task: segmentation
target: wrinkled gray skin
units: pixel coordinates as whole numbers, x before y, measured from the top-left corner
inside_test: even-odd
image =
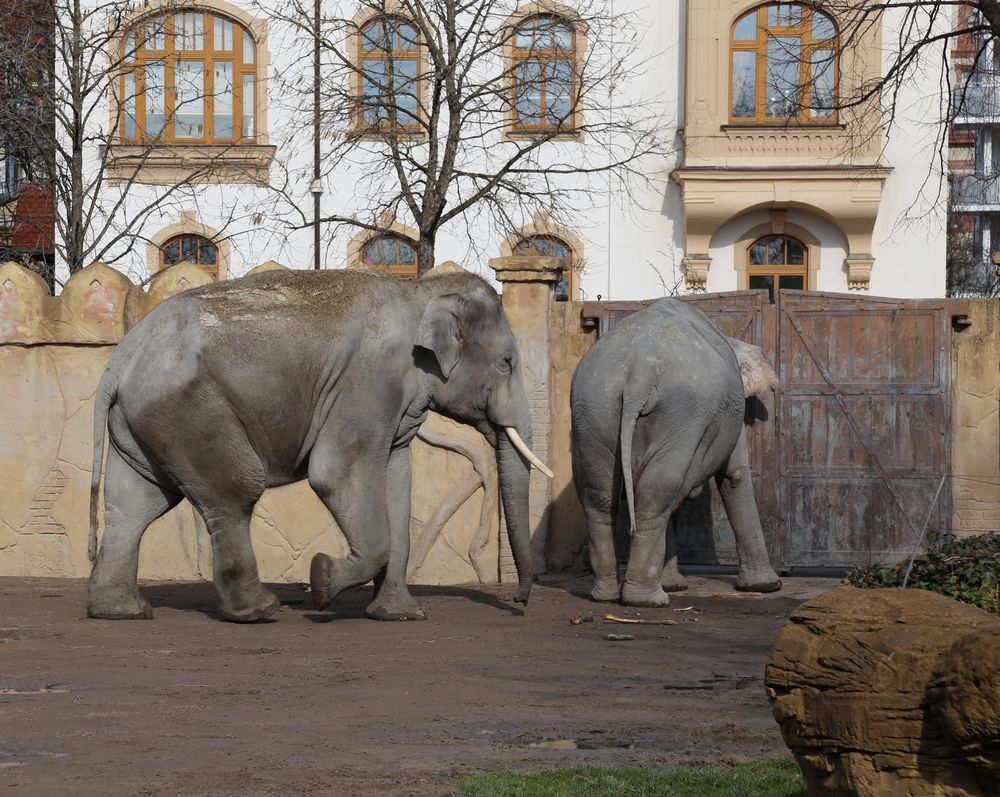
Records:
[[[317,605],[322,609],[342,591],[374,579],[377,593],[366,611],[376,619],[422,619],[424,614],[405,584],[411,485],[409,445],[430,409],[474,426],[495,446],[500,490],[519,579],[516,601],[526,602],[533,582],[528,523],[529,466],[501,429],[510,425],[530,446],[530,419],[517,346],[493,288],[471,273],[445,274],[415,281],[381,277],[366,271],[272,272],[192,290],[162,303],[127,334],[113,355],[98,390],[95,411],[95,474],[91,505],[92,549],[96,539],[97,499],[106,424],[110,441],[105,479],[105,532],[90,580],[88,615],[99,618],[149,618],[152,611],[136,587],[139,544],[146,527],[186,496],[204,519],[213,543],[215,584],[225,618],[239,623],[268,619],[279,607],[278,599],[261,585],[250,539],[250,516],[264,489],[306,479],[337,521],[351,548],[342,560],[317,553],[312,563],[312,586]]]
[[[731,344],[702,312],[679,300],[665,298],[620,322],[584,355],[571,383],[573,478],[586,515],[590,540],[590,557],[595,576],[592,598],[638,606],[668,605],[667,589],[684,588],[676,563],[676,546],[667,524],[680,502],[710,477],[715,477],[736,539],[740,567],[737,589],[774,592],[781,584],[770,564],[752,489],[744,427],[745,396],[740,364]],[[619,582],[614,539],[614,520],[624,487],[631,530],[629,559],[624,583]],[[765,373],[758,384],[771,381]]]

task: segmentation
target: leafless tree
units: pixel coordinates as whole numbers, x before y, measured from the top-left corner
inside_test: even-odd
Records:
[[[630,13],[613,13],[605,0],[585,0],[566,7],[544,1],[522,28],[513,23],[517,4],[511,0],[359,0],[340,16],[326,3],[318,19],[314,0],[291,0],[270,12],[301,47],[301,68],[276,91],[296,106],[289,129],[300,136],[316,125],[323,150],[318,173],[328,183],[332,174],[351,174],[353,197],[340,212],[327,211],[309,223],[322,224],[332,238],[343,227],[385,231],[387,218],[411,222],[418,234],[406,237],[417,252],[421,273],[434,265],[438,232],[450,225],[467,230],[474,247],[481,221],[496,231],[511,232],[543,209],[557,225],[579,223],[580,211],[610,193],[624,193],[662,167],[668,147],[657,136],[665,124],[656,86],[640,91],[646,71],[642,61],[641,20]],[[319,81],[315,84],[301,76],[312,74],[313,43],[319,43]]]
[[[226,148],[219,148],[215,157],[186,169],[182,177],[168,185],[143,186],[143,168],[164,143],[155,133],[130,141],[125,155],[123,130],[128,118],[128,107],[139,89],[129,89],[140,82],[125,80],[144,35],[160,32],[173,7],[158,6],[156,16],[132,37],[136,3],[126,0],[33,0],[18,7],[28,35],[0,35],[0,65],[4,66],[5,95],[20,98],[21,105],[0,102],[0,130],[35,171],[32,179],[50,186],[55,200],[55,252],[72,273],[93,261],[116,262],[131,255],[148,221],[196,200],[197,190],[225,156]],[[24,113],[25,102],[31,113]]]
[[[1000,34],[1000,0],[933,2],[929,0],[889,0],[880,3],[863,0],[822,0],[816,5],[839,21],[841,51],[852,48],[874,31],[889,30],[882,72],[838,97],[838,107],[848,111],[869,105],[877,109],[890,135],[908,90],[917,80],[937,88],[941,116],[926,121],[937,125],[933,148],[935,162],[931,174],[950,174],[949,191],[936,178],[927,180],[936,187],[938,205],[948,204],[948,295],[995,295],[1000,288],[990,252],[981,252],[974,242],[976,228],[989,220],[964,215],[963,205],[978,205],[992,197],[1000,203],[996,172],[989,163],[985,171],[971,167],[977,156],[968,157],[968,148],[976,149],[975,133],[957,135],[954,123],[963,118],[996,115],[1000,110],[1000,93],[996,90],[1000,61],[997,45]],[[927,83],[927,63],[935,64],[936,83]]]

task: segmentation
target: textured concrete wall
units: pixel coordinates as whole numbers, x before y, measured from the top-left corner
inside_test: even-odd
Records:
[[[59,298],[51,298],[39,277],[14,264],[0,265],[0,575],[85,577],[91,570],[87,555],[88,511],[93,445],[93,398],[102,372],[120,336],[154,306],[174,294],[212,280],[198,265],[180,264],[155,277],[145,292],[109,267],[96,264],[73,275]],[[411,526],[411,582],[427,584],[495,583],[499,573],[499,512],[493,451],[477,431],[433,414],[410,449],[414,475]],[[307,581],[309,562],[316,551],[342,556],[347,545],[329,513],[305,482],[267,491],[254,513],[252,537],[264,581]],[[186,501],[151,526],[143,540],[139,577],[183,580],[211,578],[211,547],[200,519]]]
[[[552,287],[565,267],[565,261],[553,257],[512,256],[492,259],[491,264],[503,286],[502,299],[503,308],[516,340],[521,356],[523,378],[532,418],[532,451],[544,462],[550,461],[551,423],[550,398],[552,391],[550,361],[550,336],[552,328]],[[533,469],[531,475],[529,498],[529,520],[532,538],[532,553],[536,571],[545,570],[545,552],[548,536],[552,485],[544,475]],[[512,559],[505,547],[501,554],[501,581],[506,582],[517,581]]]
[[[952,416],[952,474],[953,528],[956,534],[965,535],[1000,531],[1000,302],[993,300],[972,300],[965,303],[971,327],[953,334]]]

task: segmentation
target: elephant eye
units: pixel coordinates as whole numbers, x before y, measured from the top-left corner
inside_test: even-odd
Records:
[[[508,374],[512,372],[512,364],[513,358],[510,356],[504,356],[501,360],[498,366],[498,369],[501,373]]]

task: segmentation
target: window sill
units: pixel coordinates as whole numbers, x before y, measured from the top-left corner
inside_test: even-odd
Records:
[[[777,131],[807,132],[816,130],[827,131],[843,131],[847,130],[847,125],[843,123],[815,122],[785,122],[767,123],[754,121],[743,123],[732,123],[723,125],[719,128],[724,133],[750,131],[770,132]]]
[[[269,182],[269,167],[276,153],[275,146],[259,144],[181,144],[177,143],[144,145],[123,143],[111,145],[106,151],[108,180],[113,185],[132,183],[156,185],[197,184],[210,184],[265,185]]]
[[[583,130],[575,129],[558,132],[543,129],[535,130],[508,128],[503,135],[504,140],[515,141],[528,141],[537,140],[541,138],[552,141],[567,141],[582,142],[584,135]]]
[[[347,133],[348,137],[355,140],[376,141],[386,141],[393,140],[412,143],[422,143],[430,140],[425,130],[410,130],[402,129],[394,131],[369,128],[357,128]]]

